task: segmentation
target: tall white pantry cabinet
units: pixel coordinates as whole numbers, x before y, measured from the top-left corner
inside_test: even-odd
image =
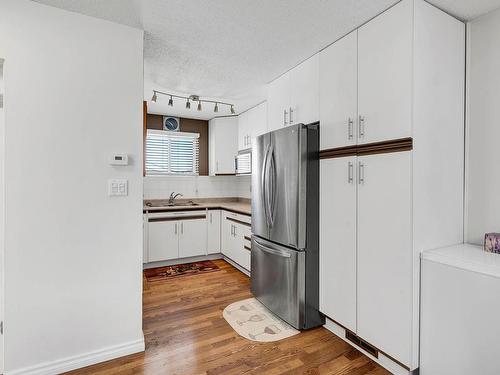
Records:
[[[320,309],[327,317],[327,327],[362,350],[394,373],[407,373],[419,367],[419,311],[420,253],[425,250],[463,242],[465,24],[421,0],[404,0],[327,48],[320,53],[320,228]]]

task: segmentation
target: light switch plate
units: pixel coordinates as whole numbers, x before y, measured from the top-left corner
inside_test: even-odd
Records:
[[[108,182],[108,195],[111,196],[127,196],[128,194],[128,180],[126,179],[109,179]]]

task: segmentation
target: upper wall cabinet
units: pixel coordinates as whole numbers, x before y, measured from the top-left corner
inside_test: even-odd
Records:
[[[223,117],[210,120],[209,125],[209,166],[210,176],[235,174],[235,158],[238,148],[238,117],[235,116],[231,117]]]
[[[270,131],[286,126],[301,123],[311,123],[319,120],[319,56],[315,55],[270,83],[268,89],[268,127]]]
[[[267,122],[267,102],[264,102],[239,115],[238,120],[238,150],[243,150],[251,148],[255,137],[265,133],[268,131]]]
[[[411,130],[412,114],[412,97],[413,21],[413,2],[405,1],[393,7],[355,31],[349,34],[320,53],[320,101],[321,149],[325,149],[408,137],[412,136]]]
[[[320,142],[320,149],[325,149],[357,144],[357,131],[355,127],[357,115],[357,31],[355,31],[323,50],[320,54],[320,124],[321,131]]]

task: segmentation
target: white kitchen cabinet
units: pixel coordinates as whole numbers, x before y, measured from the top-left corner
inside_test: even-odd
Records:
[[[221,247],[221,210],[208,210],[207,227],[207,253],[210,254],[220,253]]]
[[[239,115],[238,128],[238,150],[245,150],[251,148],[253,144],[253,140],[258,136],[268,132],[267,123],[267,102],[263,102]]]
[[[193,211],[168,212],[164,213],[151,212],[146,216],[148,217],[147,228],[148,245],[146,262],[155,262],[195,256],[207,254],[207,228],[206,211]]]
[[[251,122],[250,115],[249,111],[245,111],[238,116],[238,150],[243,150],[247,149],[251,147]]]
[[[290,97],[290,73],[288,71],[273,81],[268,86],[268,95],[267,99],[268,111],[268,127],[269,131],[276,130],[285,126],[289,125]]]
[[[320,61],[320,128],[321,132],[320,143],[320,149],[327,149],[357,144],[357,139],[357,29],[321,52],[319,57]]]
[[[222,175],[235,174],[235,159],[238,149],[238,116],[232,116],[230,117],[226,117],[216,118],[209,121],[209,171],[211,176]]]
[[[223,211],[222,216],[222,238],[221,251],[223,255],[247,270],[250,271],[250,253],[248,249],[249,241],[245,238],[250,238],[251,234],[250,227],[250,216],[238,214],[231,212]]]
[[[290,104],[289,123],[290,125],[302,123],[308,124],[319,120],[319,54],[316,54],[290,71]]]
[[[359,121],[358,143],[366,143],[407,137],[411,136],[412,113],[413,47],[413,1],[403,1],[359,28],[358,33],[358,89]]]
[[[316,54],[270,83],[268,87],[268,99],[267,103],[268,119],[268,127],[269,131],[278,129],[285,126],[301,123],[311,123],[319,120],[319,56]]]
[[[171,218],[150,218],[148,225],[148,240],[149,244],[148,249],[148,262],[162,261],[167,260],[175,259],[179,257],[178,244],[178,233],[179,229],[178,222],[170,219]]]
[[[330,150],[322,154],[321,164],[320,221],[320,308],[328,317],[327,327],[343,337],[347,329],[357,335],[359,341],[372,346],[378,353],[378,362],[394,373],[406,373],[419,367],[420,298],[420,252],[463,242],[464,105],[465,33],[464,24],[422,0],[403,0],[357,30],[358,46],[354,51],[355,31],[320,53],[321,101],[320,110],[321,148]],[[350,159],[354,164],[357,198],[350,208],[346,202],[353,202],[352,191],[341,185],[341,180],[347,181],[345,165]],[[364,144],[411,137],[411,147],[389,148],[383,151]],[[356,112],[353,135],[356,141],[350,139],[346,120]],[[357,94],[352,90],[354,56],[357,51]],[[352,267],[352,232],[356,228],[356,267]],[[352,145],[352,157],[334,148]],[[355,305],[356,317],[354,327],[352,309]],[[356,212],[355,224],[351,222],[354,208]],[[337,308],[336,301],[343,301],[342,309]],[[353,298],[353,279],[357,289]]]
[[[358,177],[357,266],[357,334],[372,344],[404,363],[411,363],[411,340],[413,285],[413,259],[411,209],[411,152],[399,152],[358,157]]]
[[[356,333],[356,270],[357,266],[356,245],[356,216],[357,212],[356,195],[357,182],[356,177],[356,156],[322,160],[320,164],[321,179],[320,184],[320,195],[321,199],[320,212],[320,311]]]
[[[207,221],[205,217],[204,218],[183,220],[179,221],[179,258],[207,255]]]

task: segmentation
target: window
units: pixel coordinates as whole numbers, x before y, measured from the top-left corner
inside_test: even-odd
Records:
[[[199,175],[199,133],[194,133],[176,132],[148,129],[146,139],[146,153],[145,157],[146,175]]]

